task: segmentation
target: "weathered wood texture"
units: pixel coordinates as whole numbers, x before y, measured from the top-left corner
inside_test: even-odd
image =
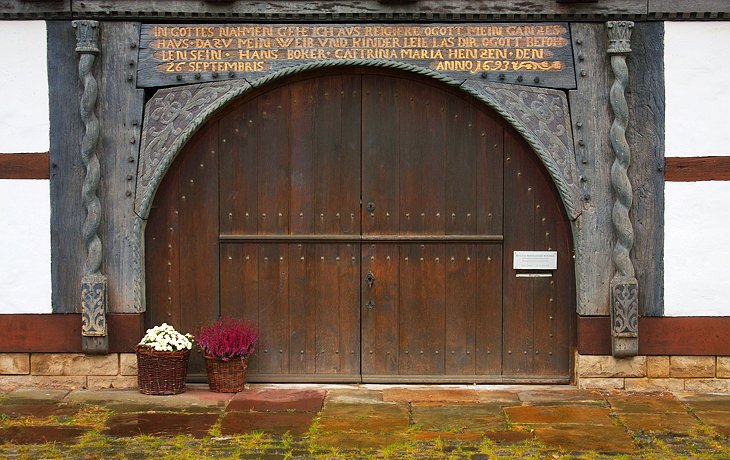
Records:
[[[14,153],[0,154],[0,179],[49,179],[50,174],[49,169],[49,154],[47,153]]]
[[[721,180],[726,181],[730,180],[730,156],[714,156],[712,157],[670,157],[665,159],[665,180],[674,182]]]
[[[532,19],[541,16],[553,18],[575,15],[584,18],[604,18],[608,16],[644,16],[647,12],[646,0],[603,0],[598,3],[576,4],[559,4],[553,0],[530,0],[519,2],[508,0],[473,0],[456,2],[444,0],[423,0],[413,3],[392,4],[388,5],[376,0],[355,0],[334,2],[329,0],[307,1],[276,0],[262,1],[204,2],[196,0],[161,1],[117,0],[112,4],[102,0],[73,0],[73,11],[80,15],[122,16],[129,18],[169,17],[171,13],[177,18],[203,19],[230,18],[253,18],[260,20],[276,21],[298,19],[326,20],[330,19],[351,20],[355,19],[419,21],[448,20],[503,20],[511,20],[520,15],[528,16]]]
[[[639,321],[639,355],[716,355],[725,356],[730,355],[730,318],[726,317],[641,317]],[[577,352],[584,355],[611,355],[610,318],[604,316],[578,317],[578,337]]]
[[[81,280],[85,248],[81,232],[85,213],[81,198],[81,189],[84,176],[84,168],[80,154],[80,149],[83,127],[79,113],[80,84],[78,78],[75,33],[70,21],[47,23],[48,47],[50,130],[51,253],[52,307],[54,313],[67,313],[80,312],[81,300]]]
[[[0,2],[0,19],[10,18],[27,19],[59,19],[71,17],[71,0],[35,0],[31,1],[25,0],[4,0]]]
[[[97,108],[101,131],[99,154],[101,165],[101,182],[99,191],[103,217],[100,232],[103,248],[102,272],[108,276],[108,312],[137,312],[141,307],[134,299],[135,259],[131,245],[134,220],[134,187],[137,170],[138,151],[144,92],[135,88],[136,44],[139,32],[138,25],[131,23],[103,23],[101,27],[101,56],[95,65],[99,83],[99,97]],[[85,251],[81,231],[85,211],[81,201],[81,186],[84,175],[84,168],[79,155],[83,128],[78,112],[80,92],[78,77],[75,35],[70,22],[49,22],[48,33],[50,46],[48,52],[49,70],[51,136],[50,160],[51,164],[52,303],[54,312],[78,312],[81,304],[81,278]]]
[[[665,139],[664,132],[665,120],[664,65],[663,59],[664,27],[660,22],[635,23],[631,43],[632,52],[628,55],[629,83],[626,96],[629,107],[629,121],[626,135],[631,151],[632,164],[628,172],[633,188],[634,196],[631,214],[635,234],[633,260],[639,287],[639,314],[643,316],[662,316],[664,309],[664,162]]]
[[[139,34],[139,25],[135,23],[103,22],[101,26],[100,47],[99,98],[97,102],[97,110],[101,131],[98,153],[101,164],[101,175],[100,194],[103,217],[99,232],[103,247],[103,273],[108,277],[107,312],[129,313],[142,311],[135,296],[134,284],[137,271],[133,234],[135,217],[134,210],[134,196],[144,96],[143,90],[138,90],[135,85],[137,52],[136,45]]]
[[[81,328],[82,323],[80,314],[2,314],[0,318],[0,330],[4,331],[0,336],[0,352],[29,352],[78,353],[82,352],[81,341]],[[109,353],[129,353],[134,352],[134,348],[144,333],[143,315],[139,314],[109,314],[107,318],[109,343]]]
[[[648,11],[652,17],[659,19],[665,18],[678,19],[704,19],[727,18],[730,13],[730,3],[726,0],[647,0],[648,6]]]
[[[614,269],[611,258],[614,237],[611,222],[611,210],[614,198],[610,183],[610,169],[614,156],[609,140],[609,131],[612,120],[609,107],[608,96],[612,78],[607,53],[607,38],[604,24],[579,23],[572,26],[578,76],[578,89],[569,92],[576,156],[584,194],[583,213],[577,222],[576,249],[581,251],[581,257],[576,257],[576,270],[578,294],[578,313],[582,315],[607,315],[609,311],[609,284]],[[663,66],[661,49],[663,29],[662,23],[640,23],[635,26],[631,53],[628,59],[630,78],[627,96],[630,111],[627,138],[632,150],[633,162],[629,169],[629,177],[634,187],[634,202],[630,213],[635,233],[635,244],[631,256],[638,274],[640,290],[640,315],[660,315],[663,311],[663,234],[660,230],[663,225],[663,180],[662,169],[664,145],[664,117]]]
[[[730,13],[730,4],[724,0],[602,0],[590,2],[561,3],[554,0],[536,0],[517,2],[506,0],[475,0],[456,2],[445,0],[423,0],[419,2],[387,5],[375,0],[355,0],[334,2],[329,0],[295,1],[288,0],[212,2],[193,0],[166,1],[162,0],[116,0],[112,3],[102,0],[5,0],[0,5],[0,18],[34,19],[39,18],[52,19],[95,16],[105,19],[167,19],[172,16],[178,19],[240,18],[250,20],[276,21],[298,19],[328,20],[335,19],[351,21],[360,19],[429,21],[436,20],[456,21],[469,20],[526,20],[553,19],[604,20],[609,18],[638,19],[679,19],[694,20],[727,18]]]

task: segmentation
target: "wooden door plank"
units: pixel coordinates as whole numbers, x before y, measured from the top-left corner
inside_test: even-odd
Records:
[[[362,234],[393,234],[399,232],[401,213],[400,214],[399,132],[398,103],[400,99],[400,91],[395,79],[372,75],[362,75],[362,186],[363,202],[361,216],[363,227]],[[368,212],[366,208],[370,201],[376,206],[374,212]]]
[[[503,269],[503,327],[505,331],[503,349],[503,368],[505,376],[518,376],[530,374],[532,367],[533,345],[533,286],[532,278],[517,278],[512,259],[514,250],[534,250],[534,227],[535,193],[528,174],[529,168],[521,149],[520,140],[512,130],[505,130],[505,163],[504,184],[505,208],[504,225],[505,233]]]
[[[502,346],[504,334],[508,332],[503,328],[503,273],[502,246],[490,245],[478,245],[476,258],[478,266],[475,284],[477,291],[477,307],[475,319],[476,341],[474,352],[476,356],[475,371],[477,375],[497,376],[502,374]]]
[[[336,374],[339,369],[339,359],[337,351],[339,351],[339,292],[338,271],[336,267],[336,257],[340,256],[337,246],[330,244],[316,244],[316,251],[316,310],[317,318],[316,341],[316,374]]]
[[[416,154],[421,157],[416,163],[418,167],[415,172],[420,175],[420,193],[414,198],[415,214],[420,231],[427,234],[444,234],[444,213],[446,209],[446,176],[445,165],[448,160],[448,146],[455,142],[455,134],[451,125],[451,120],[461,118],[462,114],[458,113],[459,109],[452,111],[450,105],[453,95],[439,91],[427,85],[422,85],[420,98],[421,110],[413,120],[405,119],[400,122],[417,136],[419,149]]]
[[[220,216],[221,234],[257,234],[258,198],[258,159],[257,150],[258,136],[256,108],[255,104],[237,104],[224,116],[220,118],[220,133],[221,137],[220,154]]]
[[[337,373],[345,375],[357,375],[361,374],[360,357],[361,328],[360,317],[360,249],[360,244],[343,244],[338,246],[338,252],[339,261],[336,260],[338,285],[338,299],[339,339],[338,350],[335,350],[335,355],[339,354],[339,363]]]
[[[474,127],[474,108],[461,98],[452,96],[442,103],[447,107],[446,119],[447,131],[445,135],[447,141],[443,147],[446,154],[445,163],[445,209],[441,209],[441,215],[445,217],[442,226],[444,233],[449,235],[458,234],[477,234],[477,175],[479,171],[477,165],[484,162],[486,151],[481,149],[479,138],[473,135],[480,128]],[[491,197],[483,196],[481,200],[486,201]]]
[[[258,357],[258,372],[262,374],[288,374],[289,342],[289,303],[288,248],[286,244],[259,244],[258,249],[258,261],[259,281],[258,304],[259,326],[261,330],[261,341]]]
[[[396,94],[398,95],[397,104],[392,110],[396,110],[399,121],[399,162],[398,166],[400,187],[400,234],[410,234],[425,233],[419,214],[422,198],[422,164],[428,164],[431,160],[430,150],[424,142],[423,126],[419,126],[419,115],[423,112],[425,95],[422,85],[407,86],[408,81],[398,80]]]
[[[477,109],[475,117],[477,126],[479,130],[479,143],[478,151],[476,160],[477,180],[477,234],[503,234],[504,152],[504,121],[498,118],[496,114]]]
[[[398,375],[399,341],[399,283],[399,244],[368,244],[362,246],[362,280],[370,270],[376,278],[371,288],[363,283],[361,288],[362,346],[362,375]],[[367,306],[369,301],[373,302],[372,307]]]
[[[314,157],[316,152],[314,130],[316,113],[319,107],[316,92],[318,79],[312,79],[290,84],[289,137],[289,144],[291,159],[291,179],[290,218],[292,234],[315,234],[315,205],[314,201],[315,171]]]
[[[147,327],[151,327],[165,322],[179,328],[181,316],[179,292],[180,286],[180,269],[179,220],[179,193],[178,189],[180,169],[179,162],[173,164],[163,180],[154,199],[149,215],[145,234],[146,282],[146,294],[147,304],[154,307],[147,309],[145,314]]]
[[[257,99],[258,137],[257,136],[258,174],[259,181],[258,188],[258,224],[259,234],[289,234],[290,165],[289,140],[290,134],[288,130],[289,96],[288,87],[284,86],[260,95]]]
[[[218,123],[212,123],[203,128],[191,141],[177,159],[180,164],[180,172],[178,185],[179,195],[179,214],[180,248],[184,248],[186,255],[180,257],[180,299],[181,317],[180,326],[184,332],[192,331],[199,326],[217,320],[219,313],[219,274],[218,175]],[[198,354],[191,357],[190,372],[194,374],[203,374],[203,363]]]
[[[303,375],[315,373],[316,340],[315,340],[317,327],[316,318],[316,296],[315,288],[317,280],[315,271],[316,259],[315,246],[310,244],[289,244],[289,297],[290,301],[289,310],[290,343],[289,350],[289,373]]]
[[[478,286],[477,281],[479,262],[477,258],[477,245],[469,244],[453,244],[446,246],[446,259],[444,263],[446,268],[446,298],[444,314],[445,322],[445,361],[444,372],[448,375],[471,375],[475,373],[476,355],[475,350],[477,339],[476,335],[477,301]]]

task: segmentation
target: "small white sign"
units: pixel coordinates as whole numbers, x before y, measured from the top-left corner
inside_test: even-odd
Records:
[[[557,251],[514,251],[513,256],[513,268],[517,270],[557,270]]]

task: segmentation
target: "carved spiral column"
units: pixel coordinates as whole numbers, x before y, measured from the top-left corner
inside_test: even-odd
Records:
[[[81,157],[87,172],[82,187],[82,198],[86,211],[86,216],[82,229],[87,254],[84,265],[84,273],[81,281],[82,295],[82,350],[91,353],[106,353],[108,349],[108,342],[106,318],[106,301],[107,277],[101,273],[102,253],[102,243],[97,231],[101,221],[101,205],[97,192],[101,178],[100,165],[97,151],[100,135],[99,121],[95,114],[98,91],[98,85],[93,73],[94,65],[99,51],[99,25],[98,21],[81,20],[72,22],[76,32],[77,42],[76,51],[79,56],[79,77],[83,85],[83,91],[80,102],[80,113],[85,129],[81,147]]]
[[[628,107],[624,92],[628,83],[628,69],[625,56],[631,52],[630,45],[631,34],[634,23],[629,21],[608,21],[607,26],[609,45],[607,52],[610,56],[614,79],[610,92],[610,103],[614,118],[610,131],[610,139],[615,158],[611,168],[611,183],[616,198],[612,210],[612,220],[615,239],[612,256],[616,272],[611,281],[611,302],[612,354],[618,358],[638,355],[638,283],[630,256],[634,241],[634,233],[629,214],[632,204],[633,190],[628,174],[632,154],[625,136],[628,123]]]

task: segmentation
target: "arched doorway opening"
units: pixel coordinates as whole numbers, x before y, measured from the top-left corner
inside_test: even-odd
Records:
[[[150,212],[146,234],[147,314],[149,323],[170,322],[187,331],[225,314],[250,319],[262,329],[262,341],[250,364],[250,381],[487,382],[566,382],[570,380],[574,330],[574,281],[570,227],[558,193],[541,162],[517,132],[495,113],[465,93],[422,77],[373,69],[341,69],[282,80],[239,98],[207,122],[184,147],[160,184]],[[558,252],[558,269],[537,278],[513,270],[512,254],[519,250],[550,250]],[[192,360],[191,376],[204,373],[200,358]]]

